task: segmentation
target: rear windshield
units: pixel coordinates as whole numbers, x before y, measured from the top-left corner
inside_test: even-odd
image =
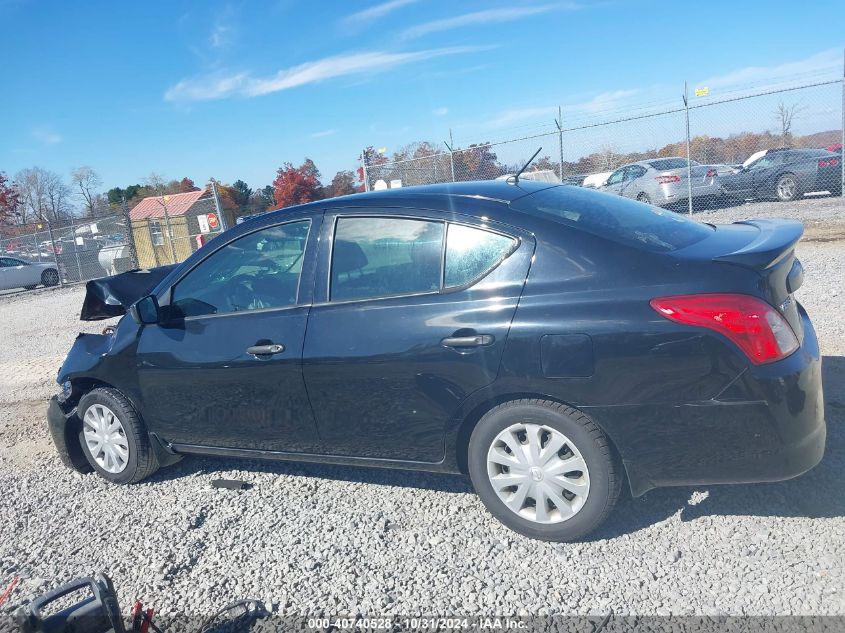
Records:
[[[655,252],[669,252],[689,246],[700,241],[712,233],[713,228],[677,213],[611,194],[569,186],[557,186],[540,191],[513,201],[510,206],[515,210],[550,217],[559,222],[616,242]]]
[[[668,158],[666,159],[661,159],[649,161],[649,164],[655,169],[661,171],[684,168],[688,167],[686,159],[680,158]],[[690,161],[690,165],[697,165],[696,161]]]

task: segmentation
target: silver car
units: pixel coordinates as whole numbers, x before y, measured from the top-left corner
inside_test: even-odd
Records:
[[[613,172],[599,189],[658,206],[668,206],[679,203],[686,202],[689,197],[687,163],[686,158],[670,157],[645,160],[623,166]],[[690,160],[690,166],[693,201],[704,199],[715,201],[721,193],[718,181],[719,176],[733,171],[730,167],[723,165],[702,165]]]
[[[39,285],[54,286],[59,283],[59,274],[54,263],[40,263],[27,261],[17,257],[5,256],[0,256],[0,290],[19,288],[32,289]]]

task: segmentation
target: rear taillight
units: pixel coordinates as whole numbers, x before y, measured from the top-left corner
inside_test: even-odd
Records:
[[[666,184],[675,182],[679,182],[681,180],[680,176],[674,175],[666,175],[662,176],[658,176],[654,179],[660,184]]]
[[[754,364],[770,363],[786,357],[799,348],[799,343],[789,324],[772,306],[760,299],[742,294],[698,294],[655,298],[649,304],[662,316],[678,323],[709,328],[724,335],[739,347]]]
[[[822,159],[818,161],[818,168],[830,167],[834,167],[838,165],[838,159],[833,158],[831,159]]]
[[[709,169],[706,174],[707,179],[708,178],[712,178],[717,176],[717,170],[715,169]]]

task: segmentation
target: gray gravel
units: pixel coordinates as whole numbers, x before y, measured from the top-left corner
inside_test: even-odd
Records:
[[[225,602],[247,596],[259,597],[280,614],[559,614],[790,614],[845,614],[845,333],[843,329],[845,241],[808,241],[798,247],[808,274],[799,296],[815,321],[822,345],[829,434],[828,453],[820,466],[798,480],[775,484],[668,489],[651,492],[639,499],[623,498],[607,525],[589,543],[557,545],[528,540],[507,530],[488,515],[464,478],[434,475],[243,460],[188,458],[139,485],[115,488],[94,476],[80,476],[61,466],[45,429],[46,400],[55,390],[54,375],[77,331],[102,329],[104,322],[87,325],[76,320],[83,296],[81,287],[0,296],[0,593],[15,575],[23,577],[10,602],[11,607],[58,583],[101,569],[114,578],[126,608],[137,596],[165,613],[207,614]],[[801,218],[835,225],[843,211],[842,202],[818,200],[796,205],[749,205],[698,215],[706,221],[731,221],[745,217],[796,213]],[[237,492],[212,489],[209,482],[220,477],[246,479],[253,488]]]

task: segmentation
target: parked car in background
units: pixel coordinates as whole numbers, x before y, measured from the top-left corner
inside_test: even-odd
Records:
[[[54,263],[45,263],[31,262],[20,258],[5,256],[0,256],[0,290],[19,288],[32,289],[39,285],[54,286],[59,283],[59,274]]]
[[[678,157],[669,157],[644,160],[622,166],[613,172],[599,189],[608,192],[658,206],[666,207],[686,202],[689,196],[687,159]],[[702,165],[694,161],[690,161],[692,201],[701,200],[713,203],[720,195],[718,176],[732,172],[732,168],[725,165]]]
[[[591,174],[585,177],[581,184],[581,186],[588,188],[598,189],[602,187],[613,172],[609,171],[601,172],[595,174]]]
[[[763,155],[735,173],[725,175],[720,178],[721,191],[725,196],[742,199],[755,198],[760,199],[771,198],[783,201],[792,201],[808,193],[826,191],[834,195],[841,195],[841,153],[836,153],[823,149],[770,149]]]
[[[137,482],[189,452],[469,474],[480,498],[495,517],[522,534],[552,541],[579,539],[605,521],[625,484],[636,497],[653,487],[780,480],[800,475],[823,458],[826,431],[818,344],[810,318],[793,295],[804,277],[794,251],[803,229],[799,222],[763,220],[716,227],[665,210],[582,188],[519,180],[515,183],[486,181],[396,189],[324,200],[255,217],[220,235],[177,265],[89,281],[81,317],[90,320],[128,313],[111,332],[79,335],[58,373],[61,392],[51,400],[47,414],[52,437],[65,464],[118,484]]]

